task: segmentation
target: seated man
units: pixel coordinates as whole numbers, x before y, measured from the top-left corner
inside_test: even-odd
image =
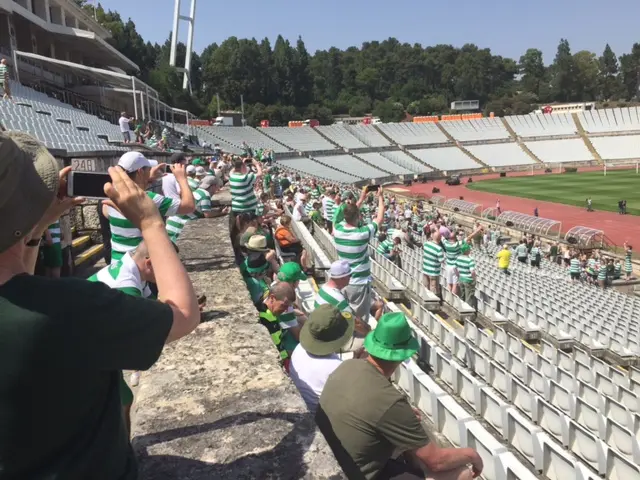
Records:
[[[291,217],[287,215],[283,215],[280,219],[280,225],[275,232],[275,239],[279,246],[282,253],[294,253],[296,261],[306,268],[310,267],[309,255],[303,247],[300,239],[295,234],[292,229],[291,222]]]
[[[449,480],[469,480],[481,474],[483,467],[482,459],[475,450],[468,448],[441,448],[432,443],[408,401],[389,381],[398,367],[417,352],[419,346],[404,315],[399,312],[383,314],[375,330],[366,337],[365,346],[370,355],[366,360],[354,359],[345,361],[331,374],[323,389],[316,414],[316,421],[348,478],[353,479],[379,480],[391,478]],[[392,459],[395,451],[404,454],[398,459]],[[428,474],[422,473],[426,467]]]
[[[294,349],[291,358],[290,376],[311,412],[315,412],[319,397],[330,374],[340,365],[341,361],[337,354],[351,339],[354,327],[353,317],[350,313],[342,312],[332,305],[324,304],[315,309],[310,315],[308,320],[304,325],[300,334],[300,344]]]

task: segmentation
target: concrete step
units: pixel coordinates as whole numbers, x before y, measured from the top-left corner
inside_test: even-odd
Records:
[[[456,146],[463,152],[477,163],[479,164],[478,167],[483,167],[487,169],[491,170],[490,166],[482,161],[476,156],[463,146],[462,143],[455,139],[439,122],[434,123],[442,132],[452,144]]]
[[[89,246],[91,242],[91,237],[88,235],[83,235],[77,237],[72,240],[72,248],[75,252],[76,251],[80,250]]]
[[[578,129],[578,132],[583,140],[583,141],[596,160],[601,164],[604,163],[602,158],[591,142],[579,120],[577,113],[572,113],[572,117]]]
[[[76,267],[83,266],[87,266],[98,260],[104,248],[103,244],[98,244],[91,247],[85,250],[79,254],[74,258],[74,263]]]
[[[524,152],[532,158],[536,163],[543,164],[539,157],[536,156],[517,135],[511,126],[503,116],[501,119],[505,127],[512,137]]]

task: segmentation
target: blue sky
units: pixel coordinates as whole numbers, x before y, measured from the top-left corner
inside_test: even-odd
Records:
[[[552,61],[560,37],[568,38],[573,52],[584,49],[593,51],[600,55],[606,43],[610,44],[617,55],[629,52],[633,43],[640,41],[637,25],[640,14],[640,0],[539,0],[535,2],[514,0],[493,0],[489,1],[453,0],[322,0],[318,1],[270,0],[198,0],[194,42],[198,52],[214,41],[219,43],[229,36],[262,38],[266,36],[273,40],[279,33],[293,41],[301,34],[310,52],[335,46],[341,48],[360,45],[363,41],[378,40],[395,37],[404,42],[432,45],[442,43],[460,46],[466,43],[474,43],[481,47],[488,47],[496,54],[517,59],[527,48],[536,47],[543,51],[546,64]],[[163,43],[172,28],[174,0],[100,0],[104,8],[119,11],[124,18],[131,17],[144,39]],[[182,0],[182,14],[188,14],[191,0]],[[186,41],[186,23],[181,23],[180,40]]]

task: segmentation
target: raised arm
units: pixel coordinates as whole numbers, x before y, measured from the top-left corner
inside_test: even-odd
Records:
[[[380,187],[377,193],[378,199],[378,209],[376,218],[375,223],[379,226],[383,223],[384,217],[385,206],[384,203],[384,194],[383,189],[384,188]]]
[[[171,169],[180,187],[180,206],[178,209],[177,214],[182,215],[193,213],[195,209],[195,199],[187,181],[186,170],[185,166],[181,164],[176,164],[171,166]]]

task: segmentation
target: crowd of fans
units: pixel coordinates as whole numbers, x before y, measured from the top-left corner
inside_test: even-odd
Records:
[[[416,412],[388,379],[419,349],[405,314],[387,311],[372,289],[370,245],[381,255],[401,266],[403,248],[422,251],[424,286],[439,297],[445,287],[475,308],[476,265],[470,247],[497,257],[498,267],[508,275],[512,255],[527,268],[540,269],[543,257],[566,267],[573,281],[588,281],[605,286],[612,278],[631,277],[631,245],[624,263],[606,258],[598,251],[584,253],[552,243],[547,249],[534,236],[527,236],[512,247],[498,227],[462,227],[453,214],[444,214],[425,202],[399,199],[377,186],[357,189],[306,178],[273,164],[270,152],[246,149],[243,156],[226,155],[216,145],[206,157],[190,157],[178,152],[162,165],[137,152],[126,152],[109,171],[111,182],[105,185],[106,199],[99,203],[106,266],[87,280],[60,277],[64,239],[58,219],[84,199],[65,197],[68,168],[59,172],[57,163],[41,145],[27,135],[0,133],[0,153],[9,170],[0,170],[0,208],[6,225],[0,234],[0,359],[0,474],[12,478],[135,478],[136,464],[129,441],[133,390],[143,371],[155,363],[165,344],[188,334],[197,327],[206,298],[198,297],[178,256],[178,240],[186,223],[200,219],[227,215],[236,261],[256,310],[256,320],[268,330],[281,361],[349,478],[383,479],[398,478],[469,479],[482,474],[481,456],[471,448],[440,448],[430,440]],[[330,265],[326,281],[313,294],[312,308],[297,294],[314,273],[313,252],[307,251],[295,225],[325,230],[333,239],[338,259]],[[231,207],[225,207],[211,198],[222,188],[230,189]],[[82,359],[82,381],[70,374]],[[44,275],[33,275],[39,257]],[[124,370],[134,371],[127,383]]]

